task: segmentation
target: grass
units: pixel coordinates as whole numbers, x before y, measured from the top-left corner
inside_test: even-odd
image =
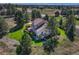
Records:
[[[58,30],[61,36],[65,37],[66,39],[66,36],[65,31],[59,28],[58,29]]]
[[[24,33],[25,32],[23,32],[26,27],[24,25],[24,27],[14,32],[10,33],[8,33],[7,37],[11,38],[12,39],[18,40],[19,41],[22,37]],[[42,46],[44,44],[41,42],[35,42],[33,39],[32,42],[32,46]],[[26,25],[28,25],[27,23]]]
[[[7,45],[3,42],[0,42],[0,46],[5,46]]]
[[[42,46],[43,44],[43,42],[38,42],[32,41],[32,46]]]
[[[79,25],[79,20],[76,20],[76,25]]]
[[[20,29],[20,30],[10,33],[7,35],[9,38],[19,40],[21,39],[23,34],[24,34],[23,31],[23,29]]]
[[[65,31],[59,28],[58,27],[59,34],[60,32],[61,39],[58,40],[59,42],[58,46],[59,45],[60,46],[64,44],[67,40],[67,35],[66,37]]]
[[[26,25],[30,25],[29,24],[25,24],[25,26],[22,26],[24,27],[14,32],[8,33],[7,37],[11,38],[12,39],[20,40],[22,37],[24,33],[23,31],[26,29]]]
[[[56,16],[56,22],[59,23],[62,18],[62,16],[58,16],[57,18]]]

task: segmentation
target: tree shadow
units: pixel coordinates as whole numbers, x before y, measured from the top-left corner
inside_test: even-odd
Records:
[[[36,38],[32,37],[32,39],[35,43],[39,43],[43,41],[43,40],[40,39],[36,40]]]
[[[2,39],[7,33],[8,32],[4,32],[0,33],[0,39]]]
[[[22,27],[23,29],[23,25],[18,25],[20,24],[16,25],[15,27],[11,28],[9,32],[14,32],[21,29]]]

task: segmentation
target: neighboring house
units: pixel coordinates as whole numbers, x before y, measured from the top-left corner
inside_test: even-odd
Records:
[[[41,16],[43,19],[46,15],[45,14],[41,14]]]
[[[79,15],[75,15],[75,18],[79,19]]]
[[[22,8],[18,8],[20,7],[16,8],[16,10],[18,10],[22,12]]]
[[[0,15],[5,15],[7,11],[7,9],[3,8],[5,9],[0,10]]]
[[[43,39],[44,38],[48,36],[49,34],[50,36],[50,32],[48,28],[47,29],[48,22],[45,20],[41,18],[37,18],[33,21],[32,22],[32,31],[35,33],[36,37]]]
[[[28,8],[27,10],[28,11],[26,12],[31,14],[32,13],[32,9]]]

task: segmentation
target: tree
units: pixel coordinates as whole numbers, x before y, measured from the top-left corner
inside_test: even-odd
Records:
[[[36,18],[41,18],[41,15],[39,11],[33,10],[32,13],[32,20],[34,20]]]
[[[2,36],[5,35],[8,31],[8,25],[4,19],[5,18],[0,17],[0,38],[4,37]]]
[[[35,12],[36,14],[36,10],[33,10],[32,13],[32,20],[34,20],[36,16]]]
[[[26,12],[25,14],[24,12],[22,20],[25,22],[23,23],[27,23],[29,20],[29,16]]]
[[[71,12],[70,8],[71,9],[70,7],[64,7],[63,9],[62,7],[61,14],[63,16],[68,16]],[[74,11],[73,10],[73,12],[74,12]]]
[[[57,37],[58,33],[55,20],[53,16],[49,21],[48,19],[48,28],[50,31],[50,35],[49,39],[47,39],[43,46],[46,53],[47,51],[47,54],[50,54],[52,50],[54,53],[54,48],[55,48],[58,42],[57,41],[58,38]]]
[[[57,24],[55,18],[56,17],[50,17],[52,18],[48,20],[48,26],[46,26],[50,29],[48,30],[51,30],[51,37],[57,35],[58,33],[57,29],[57,25],[55,24]]]
[[[58,12],[60,11],[56,11],[55,13],[55,17],[58,17],[60,13]]]
[[[22,55],[27,55],[31,53],[31,40],[32,40],[27,31],[24,31],[24,34],[21,41],[20,40],[20,45],[17,47],[16,52],[17,54]]]
[[[22,14],[22,12],[17,10],[15,13],[15,19],[17,22],[17,23],[21,22]]]
[[[63,20],[61,19],[59,23],[59,27],[62,28],[63,28]]]
[[[15,15],[15,19],[17,24],[18,25],[22,27],[23,25],[23,19],[22,21],[23,16],[21,11],[16,11]]]
[[[41,15],[39,11],[36,11],[36,18],[41,18]]]
[[[71,41],[74,41],[74,37],[75,33],[74,35],[75,31],[75,18],[72,10],[70,10],[70,13],[67,18],[68,18],[66,26],[66,33],[68,37]]]
[[[67,10],[66,9],[62,9],[64,10],[61,10],[61,15],[65,16],[67,14]]]
[[[16,6],[12,4],[8,4],[7,7],[7,15],[14,15],[15,13],[15,9],[16,11],[15,7]]]
[[[22,9],[22,13],[26,13],[27,12],[27,8],[23,6]]]
[[[49,53],[54,52],[54,48],[57,46],[58,42],[57,43],[57,38],[52,37],[48,39],[47,40],[47,41],[43,44],[44,50],[47,54],[51,54]]]
[[[48,21],[49,19],[49,17],[46,13],[46,16],[43,18]]]

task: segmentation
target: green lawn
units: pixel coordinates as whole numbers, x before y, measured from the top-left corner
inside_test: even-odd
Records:
[[[7,35],[9,38],[19,40],[21,39],[23,34],[24,34],[23,31],[23,29],[20,29],[20,30],[10,33]]]
[[[23,34],[25,33],[23,32],[25,28],[25,25],[24,27],[14,32],[8,33],[7,37],[11,38],[12,39],[20,40],[21,39]]]
[[[79,25],[79,20],[76,20],[76,25]]]
[[[6,36],[12,39],[19,40],[21,39],[23,34],[24,34],[23,31],[25,29],[25,25],[23,28],[11,33],[7,33],[9,34],[7,35]],[[42,46],[44,44],[41,42],[35,42],[33,39],[32,41],[32,45],[35,46]]]
[[[38,42],[32,41],[32,46],[42,46],[43,44],[43,42]]]
[[[58,30],[60,34],[61,37],[63,37],[58,40],[59,42],[58,46],[59,44],[59,46],[63,45],[66,40],[67,42],[67,37],[64,30],[63,30],[59,28],[58,29]]]
[[[58,30],[61,36],[63,36],[65,39],[66,37],[65,31],[59,28],[58,29]]]

